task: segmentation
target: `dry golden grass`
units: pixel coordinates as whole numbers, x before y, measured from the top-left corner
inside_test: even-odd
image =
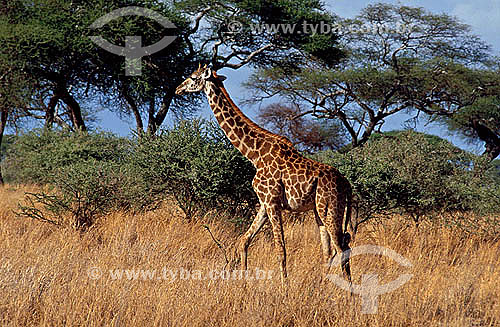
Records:
[[[231,280],[157,279],[163,268],[207,272],[224,267],[224,257],[200,222],[186,222],[175,208],[169,206],[147,214],[132,216],[117,213],[109,215],[88,232],[82,233],[16,217],[12,212],[26,188],[0,188],[0,326],[32,325],[141,326],[314,326],[499,326],[500,316],[500,241],[486,241],[444,228],[422,225],[416,228],[397,219],[365,226],[360,232],[353,246],[372,244],[391,248],[412,262],[413,268],[404,268],[388,258],[370,255],[357,256],[352,259],[353,282],[360,283],[362,274],[379,273],[381,285],[405,273],[413,273],[413,278],[399,289],[380,296],[377,314],[362,314],[360,296],[353,297],[327,280],[320,281],[321,272],[318,234],[313,222],[286,222],[286,239],[289,258],[289,292],[282,291],[269,232],[261,233],[250,249],[249,269],[275,270],[271,280]],[[214,221],[206,221],[216,237],[228,247],[239,235],[232,225]],[[157,270],[153,279],[113,280],[108,271],[118,269]],[[90,278],[88,273],[100,275],[97,279]]]

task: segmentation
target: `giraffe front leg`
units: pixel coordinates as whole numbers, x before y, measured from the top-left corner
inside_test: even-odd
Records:
[[[278,255],[278,260],[280,264],[280,269],[282,286],[285,287],[286,277],[287,279],[286,260],[286,251],[285,244],[283,227],[282,223],[281,210],[276,204],[266,205],[266,211],[272,226],[274,240],[276,248]]]
[[[258,212],[250,227],[249,228],[240,240],[238,248],[241,262],[240,262],[242,270],[247,270],[247,264],[248,248],[251,243],[253,239],[258,233],[267,220],[267,216],[265,206],[261,204]]]

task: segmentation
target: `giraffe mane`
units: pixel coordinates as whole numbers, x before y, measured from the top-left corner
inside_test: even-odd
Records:
[[[218,77],[215,71],[213,71],[213,78],[214,76],[216,86],[219,87],[222,92],[231,106],[247,125],[256,130],[257,130],[267,136],[278,140],[287,144],[288,145],[293,146],[293,144],[287,137],[275,134],[261,127],[254,122],[243,113],[239,108],[232,100],[224,86],[222,82]]]

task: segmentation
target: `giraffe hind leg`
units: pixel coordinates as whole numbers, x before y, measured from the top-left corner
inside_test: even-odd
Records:
[[[343,231],[344,212],[346,207],[346,198],[344,194],[337,189],[337,193],[332,194],[332,184],[327,180],[319,182],[316,198],[316,211],[318,224],[320,227],[320,234],[324,243],[323,239],[327,239],[326,234],[329,234],[330,244],[330,253],[325,250],[326,245],[323,245],[323,253],[329,255],[326,270],[328,272],[336,257],[339,253],[341,256],[341,267],[345,278],[350,281],[350,271],[349,258],[350,250],[347,238]],[[320,226],[323,222],[324,227]],[[332,256],[332,252],[335,252]]]
[[[328,266],[329,263],[332,256],[331,242],[331,238],[323,222],[320,217],[318,212],[316,208],[314,208],[314,213],[316,221],[317,224],[319,229],[321,246],[324,264]],[[327,272],[328,274],[328,270],[327,268]]]
[[[331,201],[329,204],[329,208],[327,216],[327,228],[330,235],[332,239],[332,244],[336,251],[335,255],[331,259],[331,263],[337,254],[341,255],[340,261],[343,274],[345,279],[351,282],[351,274],[349,261],[350,249],[347,235],[343,231],[343,225],[345,205],[345,201]]]

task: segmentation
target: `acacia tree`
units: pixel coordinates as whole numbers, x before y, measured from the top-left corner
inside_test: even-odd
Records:
[[[336,35],[314,37],[278,30],[254,30],[252,24],[280,22],[298,23],[307,20],[332,20],[332,16],[325,14],[319,0],[282,1],[278,3],[271,1],[200,1],[196,0],[174,1],[144,0],[127,1],[123,0],[103,1],[39,0],[32,2],[9,0],[1,12],[1,20],[4,27],[0,32],[3,52],[16,52],[24,60],[27,73],[37,82],[30,98],[30,105],[23,109],[25,116],[44,119],[48,128],[55,123],[76,130],[86,130],[88,118],[95,114],[96,102],[100,102],[106,108],[123,115],[134,117],[139,135],[145,130],[154,135],[170,111],[182,112],[197,109],[199,97],[179,97],[175,95],[175,87],[202,62],[210,63],[217,69],[225,67],[236,69],[250,63],[268,67],[291,57],[301,61],[301,52],[326,58],[325,53],[337,55],[327,57],[330,62],[335,61],[341,53],[336,48]],[[97,33],[113,44],[122,45],[128,35],[141,35],[143,45],[153,44],[165,35],[177,35],[175,41],[163,50],[142,59],[142,74],[138,76],[126,76],[124,69],[124,59],[102,49],[92,42],[89,37]],[[97,19],[113,10],[132,5],[151,9],[165,17],[177,27],[173,31],[148,18],[132,15],[115,19],[97,30],[88,28]],[[232,27],[235,22],[242,25],[237,31]]]
[[[211,64],[215,70],[225,68],[238,69],[245,65],[250,64],[262,67],[273,67],[284,63],[293,64],[304,61],[305,57],[314,56],[329,64],[336,63],[343,54],[338,48],[337,38],[335,34],[313,36],[301,34],[299,31],[271,28],[279,24],[300,25],[306,21],[317,23],[321,21],[333,23],[335,18],[325,11],[320,1],[316,0],[284,1],[277,2],[269,0],[256,2],[236,0],[216,1],[185,0],[173,2],[170,9],[181,16],[184,21],[174,21],[178,29],[178,50],[170,46],[164,51],[176,54],[174,59],[165,60],[161,54],[148,57],[146,64],[149,78],[154,80],[156,76],[165,76],[167,80],[160,83],[139,83],[122,78],[117,85],[118,93],[126,105],[123,109],[133,114],[139,130],[143,128],[141,118],[147,113],[148,119],[147,131],[154,134],[162,123],[167,112],[173,109],[178,112],[186,111],[186,98],[175,96],[175,87],[193,71],[199,62]],[[169,64],[173,62],[177,65],[177,71],[173,72]],[[150,85],[162,85],[159,87],[147,87]],[[171,71],[164,71],[167,65]]]
[[[92,23],[114,9],[132,5],[146,7],[156,10],[173,22],[182,30],[190,23],[158,1],[96,1],[39,0],[31,3],[12,0],[7,2],[7,6],[0,12],[3,28],[0,32],[3,53],[17,52],[17,58],[23,61],[26,71],[36,82],[30,96],[30,104],[23,109],[25,117],[43,119],[47,127],[51,127],[54,123],[75,130],[86,130],[89,117],[95,113],[99,99],[108,108],[113,109],[117,102],[109,101],[120,96],[117,92],[125,84],[148,90],[157,89],[156,96],[165,90],[163,86],[176,83],[175,76],[187,66],[181,62],[179,66],[171,65],[162,65],[163,69],[155,74],[147,70],[141,77],[128,80],[124,73],[124,61],[94,44],[89,37],[99,32],[112,43],[119,45],[127,35],[143,35],[144,42],[154,43],[154,37],[162,36],[163,28],[157,23],[143,17],[127,16],[109,23],[106,28],[96,31],[89,28]],[[173,62],[184,53],[181,41],[172,46],[172,55],[162,55],[161,60]],[[193,99],[182,101],[187,106],[193,103]],[[162,121],[164,117],[153,116],[152,120]]]
[[[2,29],[0,35],[2,43],[2,53],[16,53],[16,60],[22,61],[26,74],[33,78],[36,83],[30,96],[30,104],[22,108],[25,116],[46,119],[50,124],[56,119],[67,118],[67,122],[75,129],[86,130],[86,126],[83,113],[74,91],[82,85],[83,81],[82,76],[89,74],[88,64],[89,46],[79,37],[83,27],[72,23],[72,20],[79,21],[78,16],[74,9],[69,6],[69,2],[61,1],[41,1],[30,3],[19,1],[7,1],[6,5],[1,12]],[[59,102],[64,103],[66,110],[65,115],[54,116],[55,108]]]
[[[379,3],[367,6],[355,19],[344,20],[336,27],[341,35],[340,41],[349,55],[333,69],[318,61],[312,61],[297,67],[280,67],[260,70],[252,76],[247,85],[256,92],[252,98],[257,101],[279,95],[289,102],[302,105],[303,111],[293,118],[310,115],[323,119],[331,119],[340,121],[350,137],[354,147],[364,144],[373,132],[380,130],[386,118],[399,112],[415,113],[417,119],[419,111],[449,116],[475,103],[482,93],[491,92],[493,86],[489,77],[490,48],[470,31],[470,26],[461,23],[455,18],[445,14],[433,14],[421,8]],[[476,80],[472,85],[465,85],[469,80]],[[461,84],[460,88],[453,87]]]

